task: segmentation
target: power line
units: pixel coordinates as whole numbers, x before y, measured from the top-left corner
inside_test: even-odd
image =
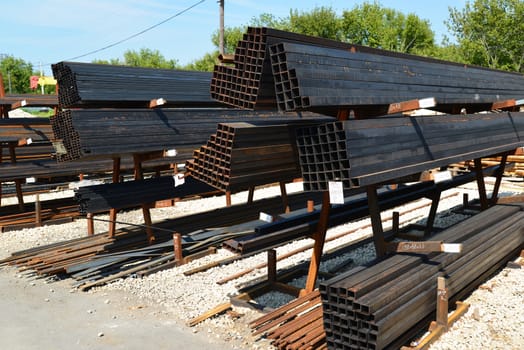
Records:
[[[72,58],[66,59],[66,61],[71,61],[91,55],[102,51],[118,45],[124,42],[139,36],[167,22],[181,15],[197,6],[206,1],[207,0],[201,0],[171,16],[166,19],[147,28],[139,32],[118,41],[106,46],[89,52]]]

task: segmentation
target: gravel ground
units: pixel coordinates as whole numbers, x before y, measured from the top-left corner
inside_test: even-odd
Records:
[[[215,282],[266,260],[266,254],[260,254],[219,268],[215,268],[187,277],[183,275],[184,271],[233,254],[220,248],[216,254],[203,258],[183,266],[156,273],[147,277],[122,279],[105,286],[93,289],[90,293],[124,293],[146,305],[160,306],[178,325],[184,326],[187,321],[222,303],[230,301],[230,296],[237,295],[237,285],[247,284],[266,275],[266,269],[259,269],[220,286]],[[486,284],[465,301],[471,304],[470,311],[449,332],[433,345],[432,349],[522,349],[524,331],[523,326],[522,306],[524,301],[524,278],[522,269],[505,269]],[[247,325],[249,321],[258,318],[261,314],[253,309],[235,307],[235,311],[243,315],[239,319],[226,314],[207,320],[192,328],[186,328],[190,334],[202,334],[233,349],[273,349],[265,339],[253,339]],[[86,221],[81,219],[71,223],[4,233],[0,250],[0,258],[19,250],[86,235]],[[462,193],[468,193],[470,200],[477,197],[475,182],[443,193],[436,226],[444,227],[465,217],[454,213],[449,209],[462,204]],[[176,207],[152,209],[153,221],[225,206],[225,197],[219,196],[177,203]],[[329,230],[328,237],[344,232],[352,232],[339,239],[326,243],[325,251],[353,240],[371,235],[369,219],[346,224]],[[402,225],[423,221],[429,210],[430,201],[424,199],[396,209],[400,212]],[[373,246],[367,245],[350,254],[322,263],[321,270],[327,270],[347,259],[353,259],[351,267],[372,259],[374,255]],[[281,293],[269,293],[257,299],[258,303],[267,308],[277,307],[289,301],[290,297]],[[310,258],[311,251],[307,250],[277,263],[279,269],[293,266]],[[524,192],[523,181],[505,182],[501,190],[503,196]],[[307,238],[277,248],[277,256],[311,243]],[[141,223],[141,211],[131,211],[119,214],[118,221]],[[278,186],[255,190],[255,199],[279,194]],[[245,202],[248,193],[233,194],[232,203]],[[382,213],[385,230],[391,224],[389,218],[392,211]],[[300,190],[302,185],[296,183],[286,186],[289,193]],[[104,232],[108,228],[106,223],[96,222],[95,231]],[[292,281],[292,284],[303,287],[305,278]],[[52,194],[52,196],[71,195],[70,191]],[[488,191],[493,180],[487,179]]]

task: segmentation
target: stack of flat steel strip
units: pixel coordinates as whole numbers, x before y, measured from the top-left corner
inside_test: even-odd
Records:
[[[184,71],[169,69],[160,69],[72,62],[60,62],[52,66],[53,74],[59,85],[58,96],[60,108],[78,107],[89,108],[107,107],[112,108],[122,107],[129,108],[148,108],[151,101],[161,98],[167,100],[163,107],[203,107],[218,106],[219,104],[210,97],[209,86],[211,79],[211,73],[206,72]]]
[[[75,198],[79,203],[79,210],[81,214],[101,212],[106,211],[112,208],[121,209],[137,206],[143,203],[150,203],[161,200],[178,198],[207,193],[215,191],[213,187],[196,180],[190,177],[185,178],[184,183],[175,187],[175,181],[173,176],[163,176],[140,180],[126,181],[126,182],[86,186],[81,187],[75,190]]]
[[[410,330],[419,322],[435,311],[437,290],[437,277],[444,275],[451,300],[456,300],[477,287],[486,276],[502,266],[524,247],[524,214],[522,205],[497,205],[434,236],[436,240],[448,243],[462,243],[462,254],[450,254],[444,253],[395,255],[371,264],[366,268],[358,267],[320,284],[324,314],[324,325],[329,348],[348,348],[383,349],[388,347],[399,348],[390,344]]]
[[[187,109],[102,109],[66,110],[58,112],[51,120],[55,138],[60,141],[65,151],[56,153],[59,162],[83,158],[98,158],[111,157],[117,155],[139,153],[172,149],[177,151],[176,159],[184,161],[191,158],[192,152],[206,142],[208,137],[215,132],[218,123],[248,121],[278,121],[300,116],[296,113],[288,113],[218,109]]]
[[[471,115],[450,115],[419,117],[384,118],[338,122],[319,126],[315,128],[299,129],[297,139],[304,185],[306,190],[327,190],[329,181],[341,181],[345,189],[390,181],[422,171],[447,165],[459,161],[484,157],[516,149],[524,143],[524,113],[505,112]]]
[[[301,126],[315,125],[332,119],[319,117],[285,121],[281,124],[257,122],[245,123],[222,123],[218,125],[216,133],[210,137],[206,145],[194,152],[193,159],[187,163],[187,169],[194,177],[211,185],[223,191],[238,191],[259,185],[277,182],[288,182],[301,176],[296,147],[296,129]]]
[[[433,97],[441,108],[445,106],[455,106],[484,105],[488,109],[496,101],[520,98],[524,95],[524,78],[522,74],[496,70],[438,62],[422,61],[411,56],[394,57],[372,53],[354,52],[342,49],[291,43],[281,43],[271,47],[271,57],[278,107],[282,110],[320,110],[325,109],[380,105],[387,106],[396,102]]]
[[[0,106],[5,106],[7,110],[11,110],[14,107],[57,107],[58,103],[58,96],[53,94],[7,94],[0,98]]]

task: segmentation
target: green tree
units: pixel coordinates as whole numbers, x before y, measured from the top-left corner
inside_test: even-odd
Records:
[[[425,52],[435,47],[434,34],[431,29],[429,21],[421,19],[414,14],[405,15],[399,11],[381,6],[378,2],[370,3],[366,2],[353,8],[354,9],[344,11],[342,15],[342,23],[341,27],[343,40],[351,43],[389,50],[415,54]]]
[[[287,27],[283,25],[284,29],[294,32],[302,34],[321,37],[329,39],[340,40],[342,39],[340,29],[341,21],[334,10],[329,7],[318,7],[309,12],[300,12],[296,9],[290,11],[290,15],[288,21],[289,23]]]
[[[459,45],[460,51],[467,63],[481,65],[493,68],[524,72],[524,2],[520,0],[476,0],[472,2],[466,2],[465,7],[461,10],[449,8],[450,18],[447,24],[448,28],[454,35]]]
[[[165,69],[173,69],[177,68],[177,60],[172,59],[170,60],[166,59],[158,50],[153,50],[146,48],[141,48],[138,52],[133,50],[128,50],[124,52],[124,57],[122,62],[120,59],[102,60],[94,60],[93,63],[105,64],[122,65],[138,67],[160,68]]]
[[[0,58],[0,71],[2,75],[5,91],[7,93],[27,93],[31,92],[30,85],[30,76],[33,75],[33,69],[32,64],[27,62],[22,59],[14,57],[10,55],[5,55]]]
[[[204,71],[213,72],[215,65],[219,63],[218,60],[219,51],[215,51],[211,53],[206,53],[203,58],[194,61],[182,67],[183,70],[200,71]]]

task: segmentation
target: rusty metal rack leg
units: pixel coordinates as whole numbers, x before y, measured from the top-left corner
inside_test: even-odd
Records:
[[[117,209],[111,208],[109,214],[109,226],[108,233],[109,237],[114,237],[116,229]],[[121,159],[120,157],[117,157],[113,158],[113,167],[112,182],[117,184],[120,180],[120,167]]]
[[[501,159],[499,167],[495,174],[496,179],[492,193],[489,203],[491,205],[495,205],[497,201],[503,174],[504,173],[504,169],[506,165],[508,154],[506,153],[501,156]]]
[[[330,196],[328,190],[323,193],[323,198],[319,221],[316,233],[313,236],[315,242],[312,255],[307,278],[305,288],[301,294],[306,294],[311,292],[315,289],[315,285],[317,280],[320,263],[326,235],[327,229],[331,206],[330,201]]]
[[[424,237],[429,237],[431,234],[434,226],[434,222],[436,217],[438,206],[441,196],[441,192],[437,190],[431,198],[432,202],[430,209],[424,234]]]
[[[384,238],[384,234],[380,212],[377,190],[376,186],[367,186],[367,192],[368,204],[373,233],[374,243],[377,257],[383,257],[386,253],[386,246]]]
[[[482,167],[481,160],[480,158],[476,158],[474,161],[474,165],[475,169],[474,170],[476,174],[477,183],[479,194],[479,195],[481,210],[486,210],[489,206],[484,179]]]
[[[247,203],[250,204],[253,202],[254,193],[255,187],[253,186],[251,186],[248,191],[248,196]]]
[[[148,240],[151,243],[155,241],[154,234],[152,228],[152,222],[150,210],[154,205],[154,203],[145,203],[141,205],[142,209],[144,221],[146,228],[146,232]],[[149,158],[154,157],[154,153],[144,155],[136,154],[133,155],[134,167],[134,180],[142,180],[143,176],[142,161]]]
[[[286,186],[284,182],[279,182],[282,200],[283,202],[284,211],[285,213],[289,213],[290,211],[289,203],[286,188]]]

